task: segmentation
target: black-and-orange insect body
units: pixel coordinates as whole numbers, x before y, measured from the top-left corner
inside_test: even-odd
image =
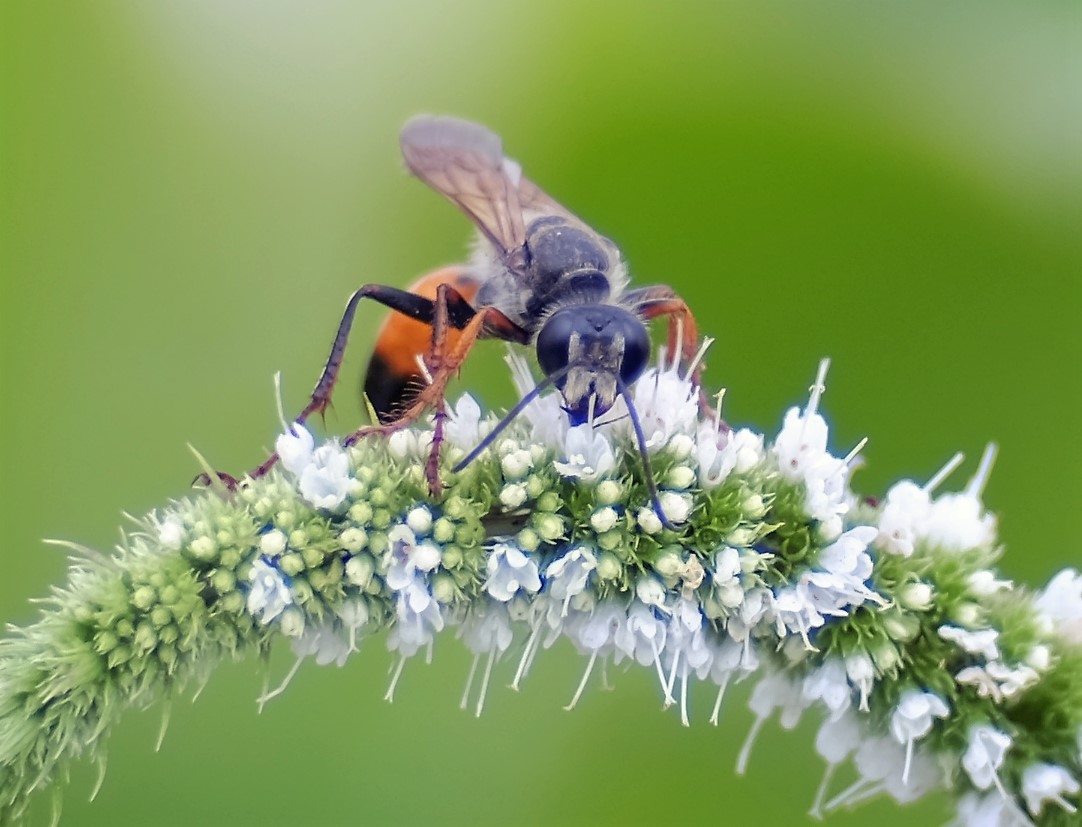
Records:
[[[696,326],[687,305],[666,285],[627,290],[627,271],[616,244],[596,232],[523,176],[519,165],[504,156],[500,139],[482,126],[454,118],[421,116],[408,122],[401,132],[401,152],[410,171],[466,213],[481,235],[473,258],[466,264],[434,271],[406,290],[371,283],[354,292],[343,315],[325,368],[298,422],[328,406],[359,300],[370,297],[397,312],[381,328],[365,382],[365,392],[382,423],[357,430],[353,440],[406,427],[429,410],[435,410],[433,442],[426,473],[434,494],[440,489],[438,457],[442,438],[445,388],[479,338],[493,338],[534,347],[544,378],[535,392],[554,385],[562,395],[572,425],[595,421],[623,396],[635,429],[656,508],[657,504],[642,432],[627,389],[644,371],[650,350],[646,321],[662,316],[669,316],[669,348],[691,361],[697,346]]]

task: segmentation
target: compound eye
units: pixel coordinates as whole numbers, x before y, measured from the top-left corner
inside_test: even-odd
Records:
[[[648,362],[650,350],[650,341],[646,328],[638,318],[629,315],[624,327],[623,333],[625,339],[624,352],[620,367],[620,377],[624,384],[629,385],[640,377]]]
[[[573,314],[561,310],[553,314],[546,322],[539,332],[537,340],[537,359],[544,373],[549,376],[567,367],[569,359],[569,344],[575,327]]]

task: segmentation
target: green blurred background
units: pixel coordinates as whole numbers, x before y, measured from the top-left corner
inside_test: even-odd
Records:
[[[623,246],[637,283],[670,282],[688,299],[715,345],[707,379],[726,388],[729,421],[775,430],[785,406],[803,399],[821,355],[834,357],[825,404],[838,451],[870,436],[857,486],[873,494],[901,475],[925,480],[957,448],[971,457],[952,483],[962,485],[987,439],[1003,449],[985,499],[1000,512],[1008,576],[1040,584],[1059,566],[1080,563],[1073,525],[1082,493],[1079,378],[1082,245],[1082,8],[1075,4],[624,3],[593,7],[571,0],[532,3],[7,2],[0,5],[2,239],[2,455],[0,619],[25,623],[66,563],[44,536],[110,548],[121,520],[183,494],[197,467],[184,444],[192,442],[219,468],[241,470],[260,460],[276,429],[271,375],[282,370],[287,408],[298,410],[316,376],[347,293],[366,280],[398,284],[461,255],[470,229],[453,209],[402,172],[396,132],[417,111],[454,113],[490,124],[537,182]],[[152,753],[161,710],[129,715],[112,738],[105,787],[88,805],[94,770],[79,764],[64,795],[65,824],[526,824],[803,823],[820,771],[810,722],[794,734],[768,727],[744,780],[733,776],[735,754],[751,720],[736,691],[717,730],[705,723],[713,693],[697,687],[690,730],[662,711],[649,670],[614,675],[617,692],[590,691],[574,714],[563,713],[583,663],[565,648],[544,655],[521,694],[506,692],[507,664],[479,721],[457,708],[469,658],[451,637],[439,640],[433,665],[410,662],[393,706],[382,701],[390,658],[377,638],[343,669],[305,667],[288,693],[256,716],[262,673],[256,661],[220,668],[196,704],[179,699],[162,752]],[[830,818],[829,824],[943,824],[946,804],[939,798],[902,811],[883,801]],[[495,406],[511,400],[498,346],[487,347],[463,380]],[[358,378],[380,311],[366,307],[347,366],[347,387]],[[337,433],[354,427],[359,409],[347,388],[327,423]],[[278,651],[271,672],[281,676],[291,657]],[[47,823],[49,800],[41,797],[34,823]]]

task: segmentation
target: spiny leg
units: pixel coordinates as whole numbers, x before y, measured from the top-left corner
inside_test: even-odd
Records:
[[[632,291],[628,295],[628,300],[633,303],[644,319],[649,320],[667,316],[669,320],[667,345],[669,353],[679,353],[683,364],[694,365],[690,379],[699,389],[699,407],[702,415],[717,419],[717,414],[701,385],[701,377],[705,366],[703,360],[696,361],[699,344],[698,328],[694,316],[686,302],[667,286],[655,286]],[[728,425],[719,419],[719,424],[724,432],[729,430]]]
[[[339,374],[358,305],[363,298],[370,298],[406,316],[431,325],[435,315],[435,301],[401,289],[375,284],[369,284],[361,287],[351,295],[338,326],[328,358],[307,404],[294,421],[302,425],[313,413],[322,413],[330,403]],[[473,310],[465,300],[460,298],[451,312],[452,320],[464,326]],[[280,458],[273,452],[264,462],[250,473],[250,477],[260,477],[267,473]]]
[[[432,381],[423,387],[396,419],[387,423],[360,428],[347,439],[347,445],[374,434],[387,435],[413,424],[430,408],[436,409],[432,446],[426,465],[426,477],[433,497],[441,491],[438,470],[440,445],[443,438],[443,424],[445,417],[445,391],[448,383],[458,372],[476,341],[484,335],[522,343],[528,340],[528,335],[495,307],[483,307],[475,311],[471,308],[472,316],[461,328],[461,335],[449,343],[447,333],[450,326],[458,327],[455,311],[458,302],[465,302],[451,285],[441,285],[434,303],[432,344],[426,362]]]

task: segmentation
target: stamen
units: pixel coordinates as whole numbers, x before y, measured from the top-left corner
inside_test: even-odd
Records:
[[[681,722],[683,726],[689,727],[690,725],[687,709],[688,703],[688,665],[686,657],[681,670],[681,697],[680,701],[681,713]]]
[[[723,699],[732,673],[727,673],[720,683],[717,695],[709,721],[715,727],[719,725],[719,718]]]
[[[475,674],[480,658],[480,653],[475,653],[469,670],[465,687],[460,703],[460,709],[465,710],[468,705],[468,700]]]
[[[738,756],[736,768],[736,773],[741,776],[745,774],[754,742],[758,736],[766,720],[766,716],[759,716],[753,723]]]
[[[286,421],[282,394],[281,371],[276,371],[273,376],[277,413],[283,434],[287,432],[293,433],[291,425]]]
[[[595,651],[590,658],[586,669],[575,693],[570,703],[564,707],[564,711],[569,711],[575,708],[584,690],[590,675],[591,674],[598,656],[598,653]]]
[[[686,375],[691,376],[698,367],[708,350],[716,340],[713,338],[705,337],[697,352],[689,364],[687,370]]]
[[[720,437],[722,421],[723,421],[722,412],[723,403],[726,393],[726,388],[721,388],[714,397],[717,401],[714,423],[714,432],[715,438]]]
[[[846,456],[843,461],[846,466],[850,465],[860,452],[868,443],[868,437],[863,437],[858,443]]]
[[[539,623],[531,629],[531,633],[526,643],[515,675],[510,687],[512,690],[518,691],[520,687],[520,682],[524,677],[529,664],[532,660],[532,651],[535,647],[541,630],[541,623]]]
[[[956,452],[951,458],[922,488],[926,493],[931,494],[964,460],[964,454],[961,452]]]
[[[882,794],[887,788],[885,782],[878,782],[854,794],[847,800],[840,802],[840,806],[844,806],[849,810],[860,804]]]
[[[660,685],[665,692],[664,707],[667,709],[674,702],[669,691],[660,658],[660,654],[655,640],[651,639],[651,646],[654,658],[654,662],[657,672]]]
[[[666,698],[665,709],[669,708],[676,701],[672,694],[675,684],[675,677],[680,658],[680,651],[677,650],[670,668],[666,684]]]
[[[864,794],[870,789],[876,792],[881,787],[881,783],[870,779],[862,777],[856,781],[828,802],[822,808],[823,812],[828,813],[840,807],[852,803],[852,799],[857,795]]]
[[[813,803],[809,811],[809,815],[813,818],[820,821],[824,818],[823,803],[827,790],[837,768],[837,764],[833,763],[828,763],[825,769],[821,780],[817,789]]]
[[[980,499],[983,493],[998,453],[998,444],[989,442],[984,451],[977,472],[967,485],[966,492],[969,496]]]
[[[480,717],[483,710],[491,675],[491,673],[496,653],[495,644],[489,652],[482,681],[482,685],[475,711],[475,717]]]
[[[818,405],[822,395],[826,390],[825,379],[830,363],[830,358],[823,358],[819,364],[815,382],[809,390],[810,394],[809,401],[805,409],[805,419],[818,412]]]
[[[383,699],[388,702],[393,702],[395,690],[402,673],[406,659],[405,655],[400,657],[394,671],[391,682]]]
[[[303,656],[297,658],[281,683],[277,688],[269,692],[265,693],[257,699],[258,707],[258,712],[261,714],[266,703],[284,692],[289,685],[299,669],[304,660]]]

